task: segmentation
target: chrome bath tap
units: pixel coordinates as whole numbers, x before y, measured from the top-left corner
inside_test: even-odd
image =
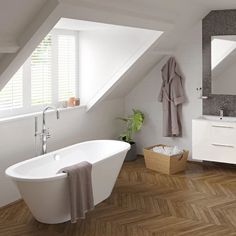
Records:
[[[41,136],[42,144],[42,150],[41,154],[43,154],[47,153],[47,139],[50,138],[50,134],[48,129],[46,127],[46,113],[48,110],[52,110],[56,111],[56,116],[58,120],[60,118],[59,114],[59,110],[57,108],[50,106],[49,106],[47,107],[43,110],[43,116],[42,131],[39,135]]]

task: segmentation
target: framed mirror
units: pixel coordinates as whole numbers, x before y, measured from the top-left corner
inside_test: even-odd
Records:
[[[217,11],[212,11],[202,20],[202,53],[203,79],[202,83],[203,89],[203,96],[209,98],[203,100],[203,115],[219,115],[219,111],[222,107],[224,110],[224,115],[236,117],[236,10],[215,10]]]
[[[236,35],[220,35],[218,36],[211,36],[211,72],[212,94],[223,94],[236,95]]]

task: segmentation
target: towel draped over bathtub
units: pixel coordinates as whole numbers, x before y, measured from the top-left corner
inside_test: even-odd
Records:
[[[86,212],[93,209],[94,207],[93,191],[92,186],[92,179],[91,174],[92,170],[92,166],[93,165],[88,162],[84,161],[77,164],[63,168],[57,173],[59,173],[63,172],[68,174],[69,185],[70,205],[71,219],[71,223],[76,223],[78,219],[84,219],[85,217]]]
[[[163,103],[163,136],[168,137],[181,136],[182,132],[181,131],[181,123],[180,118],[181,106],[186,100],[183,85],[183,77],[181,73],[178,65],[175,59],[172,56],[163,67],[162,70],[162,85],[158,100]]]

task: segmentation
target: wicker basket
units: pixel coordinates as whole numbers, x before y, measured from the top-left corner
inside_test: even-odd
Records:
[[[144,148],[144,152],[145,164],[147,168],[166,174],[174,174],[178,172],[184,171],[186,167],[186,162],[188,157],[188,153],[190,153],[186,150],[183,150],[183,153],[172,156],[170,156],[158,153],[152,151],[153,148],[159,146],[166,146],[168,145],[158,144],[160,145],[155,145],[150,147]]]

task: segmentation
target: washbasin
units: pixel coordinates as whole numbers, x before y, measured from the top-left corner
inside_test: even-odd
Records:
[[[204,120],[215,121],[230,122],[236,122],[236,117],[228,117],[224,116],[224,117],[217,116],[203,115],[205,116],[201,116],[197,119]]]

